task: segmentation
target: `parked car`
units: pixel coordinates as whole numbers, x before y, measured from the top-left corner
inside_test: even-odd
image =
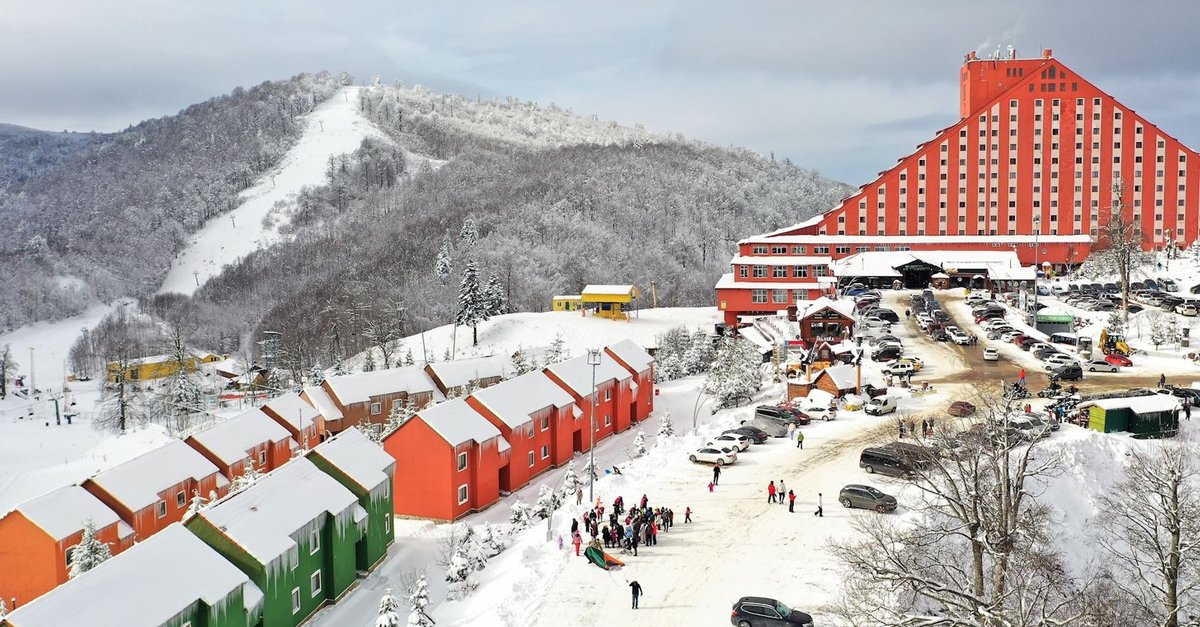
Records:
[[[892,346],[880,348],[871,354],[871,359],[878,362],[881,361],[889,361],[897,359],[902,356],[902,350],[900,347]]]
[[[899,360],[887,364],[883,369],[883,373],[895,376],[900,376],[909,375],[916,371],[914,367],[911,363],[903,362]]]
[[[905,357],[898,360],[897,361],[901,363],[908,363],[912,365],[914,371],[920,371],[923,367],[923,362],[920,358],[914,357]]]
[[[889,309],[879,308],[873,313],[877,316],[891,323],[895,323],[899,322],[899,317],[897,313]]]
[[[741,428],[752,428],[765,433],[771,437],[780,438],[788,436],[788,424],[782,421],[778,420],[763,418],[755,418],[743,422]]]
[[[1021,332],[1013,330],[1002,334],[1000,337],[1001,340],[1007,342],[1013,342],[1016,338],[1024,336]]]
[[[1020,415],[1009,418],[1008,423],[1009,427],[1016,430],[1022,438],[1031,441],[1047,437],[1051,434],[1051,429],[1045,421],[1039,419],[1035,421],[1031,416],[1025,415]]]
[[[887,446],[866,448],[861,452],[859,466],[870,475],[876,473],[909,479],[914,478],[920,470],[928,467],[929,459],[937,455],[936,450],[917,446],[901,446],[899,442]]]
[[[1077,363],[1072,363],[1057,367],[1051,371],[1051,377],[1055,380],[1064,380],[1071,381],[1083,379],[1083,371],[1081,366]]]
[[[810,424],[811,418],[805,413],[795,408],[776,405],[760,405],[755,410],[755,418],[759,418],[779,421],[784,423],[785,425],[789,423],[799,426]]]
[[[871,509],[880,513],[891,512],[897,508],[897,501],[895,497],[884,493],[874,487],[860,484],[848,484],[841,489],[838,499],[844,508],[852,508]]]
[[[769,439],[770,435],[765,431],[760,428],[744,425],[737,428],[724,431],[723,434],[733,434],[745,436],[751,439],[754,443],[759,444],[765,443]]]
[[[941,342],[946,342],[951,340],[950,336],[944,329],[938,328],[931,333],[931,338],[936,341]]]
[[[871,415],[883,415],[897,411],[897,401],[894,397],[886,396],[879,396],[870,399],[864,407],[864,413]]]
[[[959,345],[968,345],[971,341],[971,337],[961,330],[955,329],[955,330],[948,332],[948,334],[953,342]]]
[[[1014,344],[1021,348],[1022,350],[1029,351],[1033,345],[1039,342],[1037,338],[1030,336],[1022,336],[1014,339]]]
[[[1089,372],[1119,372],[1121,366],[1115,365],[1104,359],[1094,359],[1087,362],[1084,366]]]
[[[738,600],[733,606],[730,620],[732,625],[739,627],[813,627],[812,617],[807,613],[792,609],[777,600],[765,597],[746,596]]]
[[[801,411],[808,415],[812,419],[819,419],[827,421],[832,420],[836,418],[836,409],[813,403],[801,405]]]
[[[735,447],[739,451],[745,451],[750,447],[751,441],[749,437],[738,434],[722,433],[714,438],[713,441],[708,442],[707,446],[720,447],[728,446]]]
[[[1132,360],[1127,356],[1116,353],[1111,353],[1104,356],[1104,359],[1111,364],[1123,367],[1129,367],[1133,365]]]
[[[1031,350],[1031,353],[1038,359],[1043,361],[1053,355],[1062,354],[1058,349],[1052,346]]]
[[[984,360],[991,361],[998,361],[1000,358],[999,352],[996,348],[992,347],[984,347],[982,356]]]
[[[731,451],[727,452],[714,447],[703,447],[689,454],[689,460],[693,462],[710,463],[722,466],[734,463],[737,459],[737,454]]]
[[[975,413],[976,407],[972,404],[966,401],[959,400],[952,402],[947,411],[951,415],[957,417],[963,417],[971,415]]]
[[[1196,316],[1198,312],[1197,307],[1189,303],[1185,303],[1175,306],[1175,312],[1181,315],[1192,317]]]
[[[1044,361],[1044,366],[1048,369],[1055,369],[1061,366],[1072,364],[1077,364],[1077,360],[1074,358],[1062,353],[1057,353],[1047,357]]]

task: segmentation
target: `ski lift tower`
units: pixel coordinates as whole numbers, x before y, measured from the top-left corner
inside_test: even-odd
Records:
[[[278,364],[282,342],[282,333],[274,331],[263,331],[263,338],[259,343],[261,356],[264,367],[268,372],[273,370],[280,364]]]

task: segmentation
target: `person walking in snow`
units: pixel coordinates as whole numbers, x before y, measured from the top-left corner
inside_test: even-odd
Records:
[[[771,481],[767,489],[768,495],[768,503],[774,503],[776,499],[776,489],[775,485],[773,481]]]
[[[719,485],[719,479],[721,472],[721,467],[718,465],[713,467],[713,474],[712,485]]]
[[[1165,388],[1166,386],[1167,380],[1165,376],[1165,372],[1164,374],[1160,374],[1160,377],[1158,383],[1158,387],[1161,388]]]
[[[781,506],[784,502],[784,497],[786,490],[784,480],[781,479],[777,490],[778,494],[778,502]]]
[[[657,538],[658,526],[652,519],[649,525],[649,531],[650,545],[657,546]]]
[[[582,487],[578,487],[576,494],[576,502],[577,506],[582,505],[583,495]]]
[[[795,494],[792,490],[788,490],[787,497],[788,495],[789,511],[790,513],[794,513]]]
[[[581,534],[577,531],[573,533],[572,542],[575,549],[576,556],[580,556],[580,549],[582,542]]]
[[[816,511],[815,510],[814,515],[819,517],[823,517],[823,495],[819,491],[818,496],[818,503]]]
[[[629,583],[631,589],[632,599],[632,609],[636,610],[638,607],[639,598],[643,593],[643,589],[636,580]]]
[[[796,438],[797,448],[803,449],[803,444],[805,437],[803,431],[796,429]]]
[[[684,522],[686,523],[690,523],[692,522],[691,517],[692,511],[690,507],[691,506],[687,506],[685,512],[685,517]]]
[[[708,484],[708,490],[711,494],[714,490],[714,485],[715,485],[711,480]]]

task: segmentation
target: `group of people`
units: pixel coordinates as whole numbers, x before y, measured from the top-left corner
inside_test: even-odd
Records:
[[[794,491],[786,489],[786,487],[783,479],[781,479],[777,487],[774,481],[771,481],[768,487],[768,502],[773,503],[777,502],[782,505],[785,501],[785,496],[789,506],[789,512],[794,513],[795,495]]]
[[[638,546],[656,546],[659,532],[667,533],[674,523],[674,511],[667,507],[650,507],[647,495],[642,495],[638,504],[625,509],[622,496],[616,497],[606,520],[604,505],[598,497],[594,507],[585,512],[581,518],[583,530],[590,535],[589,546],[620,549],[622,553],[638,555]],[[571,525],[572,542],[578,556],[582,542],[580,530],[580,519],[573,519]],[[685,513],[685,522],[691,522],[691,511],[690,506]],[[622,520],[621,513],[626,514]]]
[[[903,439],[907,436],[928,438],[933,436],[935,423],[933,418],[929,417],[921,421],[921,430],[918,435],[917,426],[914,420],[910,419],[906,421],[903,419],[897,419],[899,439]]]

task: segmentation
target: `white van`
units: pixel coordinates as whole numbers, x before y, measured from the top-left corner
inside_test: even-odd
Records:
[[[864,407],[864,412],[871,415],[884,415],[897,411],[897,402],[895,398],[888,396],[879,396],[871,399]]]

